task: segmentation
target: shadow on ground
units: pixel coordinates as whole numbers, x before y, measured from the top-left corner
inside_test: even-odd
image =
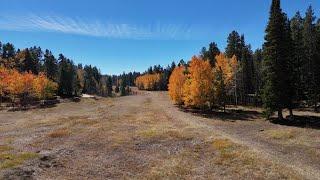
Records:
[[[314,116],[294,116],[294,119],[290,119],[288,115],[286,118],[287,119],[282,120],[276,119],[278,118],[271,119],[271,121],[272,123],[281,125],[297,127],[305,128],[320,129],[320,117]]]
[[[218,119],[220,120],[233,122],[238,121],[253,121],[254,119],[261,118],[262,116],[262,114],[256,111],[235,110],[233,110],[228,109],[226,112],[225,112],[217,110],[204,110],[196,109],[184,108],[180,107],[180,110],[184,112],[193,114],[193,115],[207,118],[214,119]]]

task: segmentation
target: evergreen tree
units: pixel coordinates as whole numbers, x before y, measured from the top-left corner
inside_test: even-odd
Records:
[[[221,53],[220,52],[220,51],[215,42],[213,42],[209,44],[209,49],[207,50],[204,46],[201,52],[201,55],[202,59],[206,60],[210,60],[209,61],[212,67],[214,67],[216,59],[214,58]]]
[[[314,105],[316,111],[319,93],[319,84],[317,84],[317,74],[319,74],[319,70],[317,66],[317,58],[317,43],[316,30],[314,22],[315,20],[314,13],[311,6],[307,9],[306,16],[304,21],[303,36],[303,41],[305,53],[305,58],[303,70],[304,74],[304,82],[306,82],[306,86],[305,87],[307,91],[307,98],[310,105]]]
[[[301,101],[304,97],[304,89],[305,91],[303,80],[303,68],[302,70],[304,58],[303,36],[303,19],[298,11],[292,19],[291,18],[290,25],[291,32],[292,46],[293,49],[292,54],[292,63],[293,67],[292,78],[294,79],[294,83],[293,85],[296,92],[295,93],[296,98],[294,98],[298,101]]]
[[[291,98],[287,93],[286,90],[290,88],[290,85],[288,76],[288,46],[286,42],[288,39],[287,24],[286,17],[282,10],[280,6],[280,0],[273,0],[271,7],[269,21],[266,29],[266,33],[264,46],[265,78],[265,82],[263,92],[263,97],[264,105],[268,118],[274,111],[278,111],[278,118],[283,119],[282,111],[287,105]]]
[[[316,70],[315,73],[315,84],[317,84],[316,89],[316,94],[315,107],[315,111],[318,112],[318,107],[317,105],[320,101],[320,20],[319,18],[316,27],[317,45],[317,49],[315,65],[314,69]]]
[[[126,80],[124,79],[123,78],[120,82],[120,96],[126,96],[127,94],[126,88],[127,88]]]
[[[53,81],[57,81],[58,69],[58,63],[56,59],[53,55],[51,51],[47,50],[45,50],[44,58],[44,62],[45,72],[48,78]]]
[[[261,49],[257,49],[254,53],[253,55],[254,73],[254,85],[255,93],[257,96],[261,95],[261,90],[263,86],[262,74],[263,70],[262,61],[263,63],[263,53]]]
[[[289,109],[290,114],[290,118],[292,119],[294,118],[293,114],[293,110],[295,107],[295,101],[297,101],[297,91],[295,82],[296,80],[296,71],[295,73],[296,65],[296,61],[295,63],[293,56],[294,58],[293,52],[294,44],[292,38],[292,34],[291,32],[290,21],[285,13],[284,15],[285,23],[285,39],[284,44],[285,42],[284,53],[287,67],[284,70],[285,74],[286,72],[286,76],[284,79],[286,82],[287,87],[285,87],[284,91],[286,95],[285,102],[285,107]]]
[[[107,78],[107,82],[106,83],[108,96],[111,97],[112,96],[112,92],[113,90],[112,86],[113,82],[112,84],[112,80],[111,76],[108,76]]]
[[[101,75],[99,71],[96,67],[92,67],[91,65],[89,65],[84,66],[84,89],[84,93],[93,94],[97,94],[98,92],[99,87],[100,87],[99,83],[100,81]]]
[[[75,73],[74,76],[74,86],[73,84],[74,90],[74,96],[80,96],[82,94],[84,85],[83,74],[83,70],[78,68],[79,67],[75,66],[73,68]]]
[[[14,57],[16,53],[15,49],[13,44],[9,43],[7,43],[3,45],[2,50],[2,58],[6,58],[6,59],[10,58],[14,58]]]
[[[235,56],[236,54],[237,59],[241,60],[242,53],[243,41],[240,36],[238,32],[234,31],[232,31],[229,35],[227,41],[227,46],[225,50],[225,53],[228,58],[232,58],[234,54]]]
[[[29,47],[29,51],[31,55],[32,59],[30,66],[30,68],[33,73],[34,74],[38,74],[40,72],[43,62],[43,53],[40,47],[37,47],[35,46],[30,48]]]
[[[241,64],[242,78],[242,84],[243,92],[246,94],[250,94],[254,93],[254,70],[253,59],[253,55],[250,44],[248,45],[243,48],[242,49],[242,59],[240,60]]]
[[[181,59],[178,64],[178,66],[183,66],[187,67],[187,63],[182,59]]]
[[[29,49],[25,49],[24,52],[23,70],[23,71],[28,72],[32,72],[34,74],[38,74],[38,64],[36,60],[32,54],[31,53]]]
[[[64,55],[60,54],[59,57],[58,62],[59,60],[59,86],[58,91],[59,95],[63,96],[70,97],[74,95],[74,84],[76,73],[74,69],[74,65],[72,61],[66,58]]]

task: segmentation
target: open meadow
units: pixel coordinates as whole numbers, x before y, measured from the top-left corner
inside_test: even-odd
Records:
[[[0,116],[0,179],[320,179],[320,130],[315,127],[308,128],[275,124],[263,119],[259,110],[247,109],[232,111],[226,115],[216,114],[200,114],[180,109],[172,104],[166,92],[140,92],[136,95],[116,98],[84,98],[78,103],[71,102],[63,103],[51,108],[14,112],[1,111]]]

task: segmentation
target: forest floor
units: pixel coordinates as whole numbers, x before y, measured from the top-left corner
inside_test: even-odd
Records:
[[[138,95],[115,98],[84,98],[78,103],[72,102],[62,103],[50,108],[16,112],[0,112],[0,179],[320,179],[320,128],[317,124],[319,115],[309,112],[301,111],[294,112],[307,126],[302,123],[272,123],[263,119],[259,109],[238,108],[226,114],[217,113],[199,113],[177,107],[172,104],[166,92],[139,92]],[[309,126],[304,118],[314,122]]]

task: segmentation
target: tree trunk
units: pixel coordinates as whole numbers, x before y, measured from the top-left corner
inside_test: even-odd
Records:
[[[15,99],[13,95],[12,102],[13,111],[15,111]]]
[[[283,118],[282,109],[279,109],[278,112],[278,118],[279,120],[283,120]]]
[[[289,116],[292,121],[294,119],[293,110],[292,108],[289,108]]]

